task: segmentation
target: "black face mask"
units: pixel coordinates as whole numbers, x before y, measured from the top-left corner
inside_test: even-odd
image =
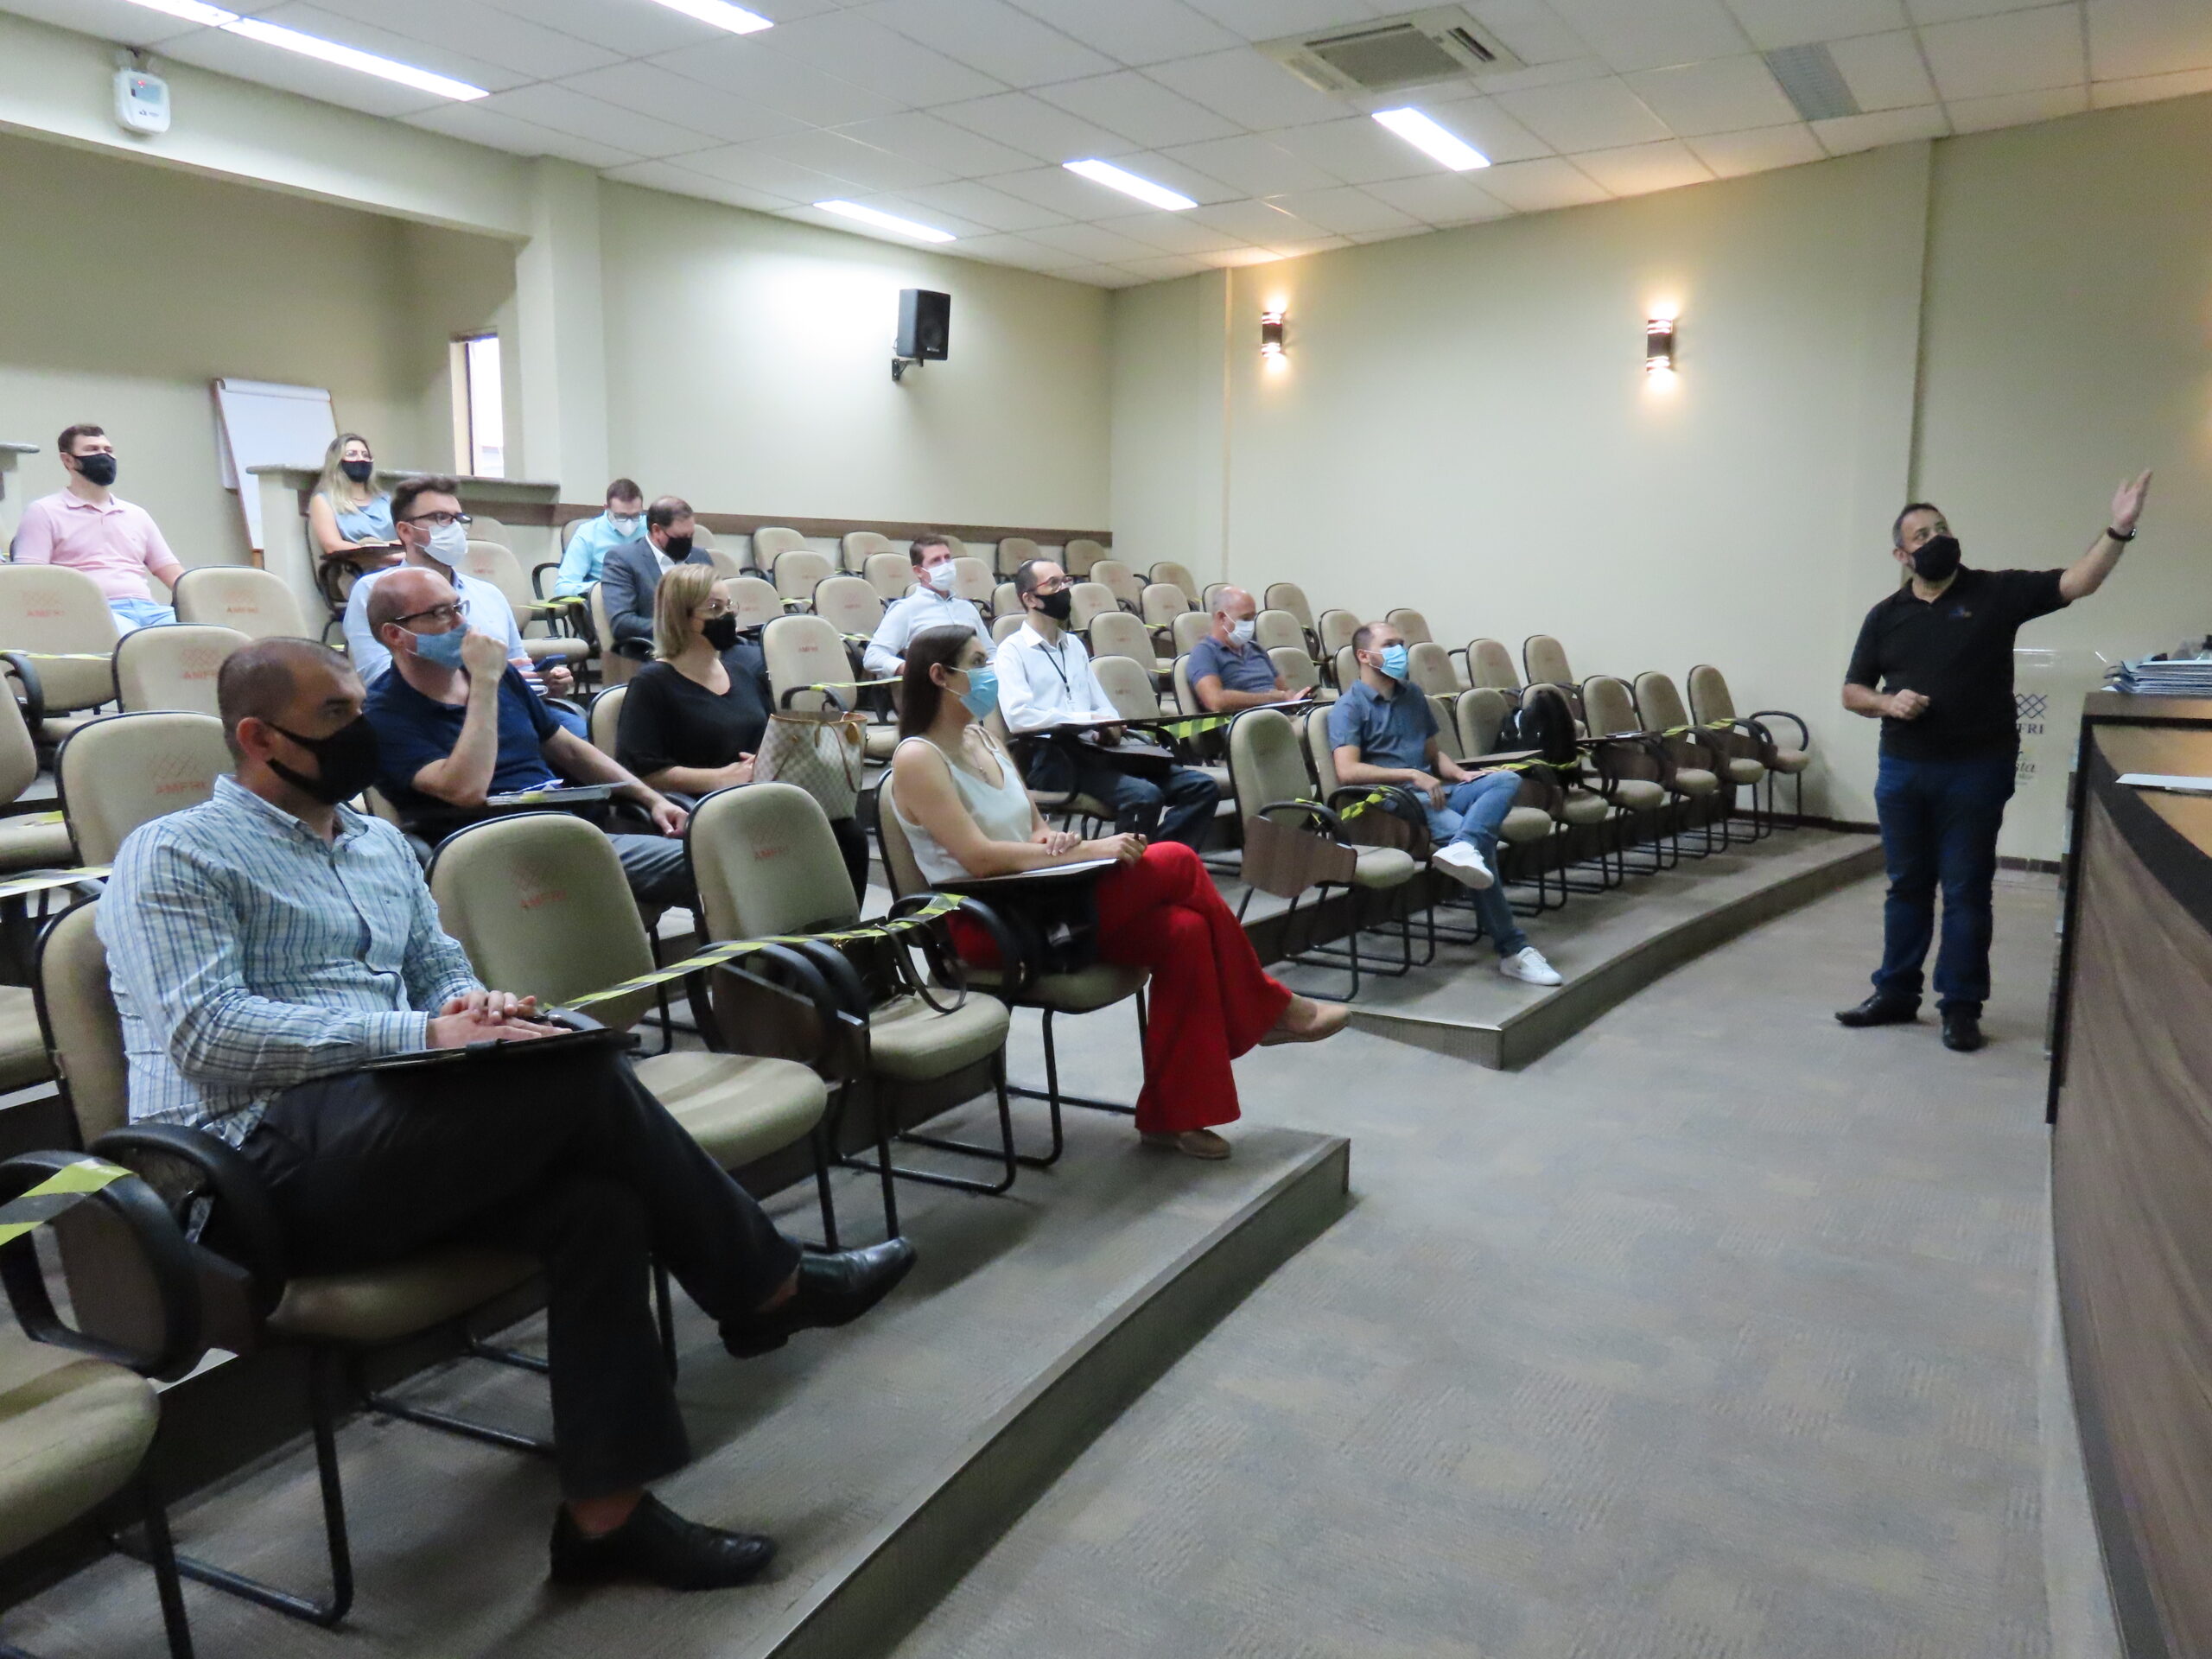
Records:
[[[112,454],[96,453],[76,458],[78,472],[89,482],[102,488],[110,486],[116,480],[118,468],[116,457]]]
[[[706,642],[718,652],[728,652],[737,643],[739,630],[738,619],[733,614],[725,613],[706,619],[702,624],[702,634]]]
[[[315,756],[320,773],[311,778],[273,759],[269,762],[271,772],[315,799],[331,806],[352,798],[378,779],[380,760],[376,731],[365,714],[324,738],[306,737],[270,722],[273,728]]]
[[[1954,536],[1944,534],[1933,537],[1921,545],[1911,556],[1916,575],[1930,583],[1942,583],[1959,570],[1961,556],[1961,544]]]
[[[369,460],[345,460],[340,464],[344,475],[355,483],[366,483],[372,476],[374,462]]]
[[[693,549],[694,538],[690,535],[679,536],[671,535],[663,545],[662,550],[672,562],[681,563],[688,559]]]
[[[1038,595],[1039,613],[1056,622],[1065,623],[1071,614],[1072,593],[1065,588],[1057,593]]]

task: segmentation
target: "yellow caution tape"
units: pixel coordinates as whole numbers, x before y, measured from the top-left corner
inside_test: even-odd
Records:
[[[66,823],[66,815],[60,811],[42,811],[39,812],[0,816],[0,828],[10,825],[22,826],[44,826]]]
[[[15,879],[0,883],[0,899],[104,879],[109,875],[111,866],[78,868],[71,870]]]
[[[112,662],[113,652],[52,653],[17,651],[11,651],[8,654],[23,657],[32,661],[73,661]]]
[[[5,1245],[48,1222],[132,1172],[121,1166],[92,1157],[71,1163],[0,1208],[0,1245]]]

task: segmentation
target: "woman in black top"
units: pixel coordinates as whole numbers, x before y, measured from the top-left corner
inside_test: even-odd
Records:
[[[655,594],[656,657],[630,680],[617,727],[616,755],[635,775],[687,807],[714,790],[753,782],[754,758],[766,729],[774,699],[760,645],[738,639],[736,621],[712,566],[678,564],[662,575]],[[866,836],[849,815],[830,822],[857,897],[865,899],[868,855]]]

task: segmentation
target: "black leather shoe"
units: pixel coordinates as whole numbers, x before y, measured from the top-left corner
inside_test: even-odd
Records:
[[[1916,1022],[1919,1006],[1917,1001],[1875,993],[1857,1007],[1837,1012],[1834,1016],[1839,1023],[1847,1027],[1860,1028],[1884,1025]]]
[[[1945,1048],[1960,1052],[1973,1052],[1983,1047],[1986,1040],[1980,1027],[1978,1010],[1966,1007],[1953,1007],[1942,1011],[1942,1039]]]
[[[727,1351],[738,1358],[754,1357],[783,1346],[794,1332],[806,1329],[848,1325],[872,1308],[904,1279],[917,1260],[913,1247],[901,1237],[871,1247],[833,1254],[809,1252],[801,1258],[795,1293],[778,1307],[723,1321],[721,1331]]]
[[[559,1510],[550,1542],[550,1578],[556,1584],[582,1586],[621,1580],[646,1582],[682,1592],[741,1586],[756,1577],[773,1559],[777,1546],[766,1536],[718,1529],[677,1516],[648,1492],[622,1525],[595,1537],[582,1532],[565,1504]]]

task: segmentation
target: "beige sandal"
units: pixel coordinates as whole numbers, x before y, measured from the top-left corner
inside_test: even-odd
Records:
[[[1274,1027],[1261,1038],[1260,1046],[1324,1041],[1345,1027],[1351,1011],[1348,1003],[1323,1001],[1295,995]]]
[[[1231,1145],[1224,1138],[1211,1130],[1203,1128],[1177,1133],[1143,1133],[1140,1138],[1145,1146],[1179,1153],[1186,1156],[1206,1160],[1223,1160],[1231,1156]]]

